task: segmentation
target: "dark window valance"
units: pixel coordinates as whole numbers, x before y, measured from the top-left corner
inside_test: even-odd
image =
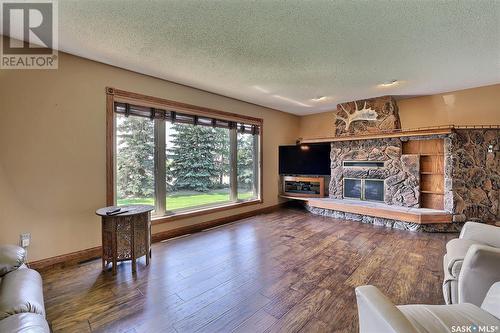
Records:
[[[158,119],[176,123],[190,124],[200,126],[206,126],[220,128],[236,128],[237,132],[242,133],[246,133],[255,135],[260,133],[260,126],[237,121],[232,121],[204,116],[181,113],[179,112],[161,109],[142,106],[119,102],[114,102],[114,109],[115,113],[122,114],[129,117],[130,115],[149,118],[152,119]]]

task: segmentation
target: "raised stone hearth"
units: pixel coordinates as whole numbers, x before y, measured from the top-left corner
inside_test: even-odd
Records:
[[[398,220],[371,216],[334,210],[315,207],[307,204],[305,206],[307,210],[313,214],[348,220],[380,226],[402,230],[429,232],[459,232],[462,225],[461,223],[447,223],[425,224],[406,222]]]

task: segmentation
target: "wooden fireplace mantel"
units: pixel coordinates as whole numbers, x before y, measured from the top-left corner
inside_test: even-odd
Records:
[[[352,135],[317,138],[300,138],[299,140],[301,144],[314,143],[339,142],[340,141],[368,140],[377,139],[421,136],[442,135],[450,134],[457,129],[499,129],[500,125],[485,125],[465,126],[447,125],[445,126],[426,127],[411,129],[405,129],[393,130],[377,133],[369,133],[358,135]]]

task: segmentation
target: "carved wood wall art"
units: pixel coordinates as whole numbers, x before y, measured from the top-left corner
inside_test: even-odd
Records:
[[[336,119],[335,124],[336,130],[335,132],[337,136],[352,135],[374,133],[380,133],[388,130],[401,129],[398,107],[396,102],[393,97],[389,96],[375,98],[338,104],[335,113]]]

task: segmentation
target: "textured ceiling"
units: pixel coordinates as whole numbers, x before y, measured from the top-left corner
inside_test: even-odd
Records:
[[[242,100],[297,114],[308,114],[334,109],[337,103],[357,99],[385,95],[419,95],[436,93],[500,82],[500,1],[251,1],[90,1],[59,1],[59,48],[69,53]],[[378,84],[393,79],[402,80],[397,86],[381,88]],[[320,96],[329,97],[318,101],[311,100]]]

